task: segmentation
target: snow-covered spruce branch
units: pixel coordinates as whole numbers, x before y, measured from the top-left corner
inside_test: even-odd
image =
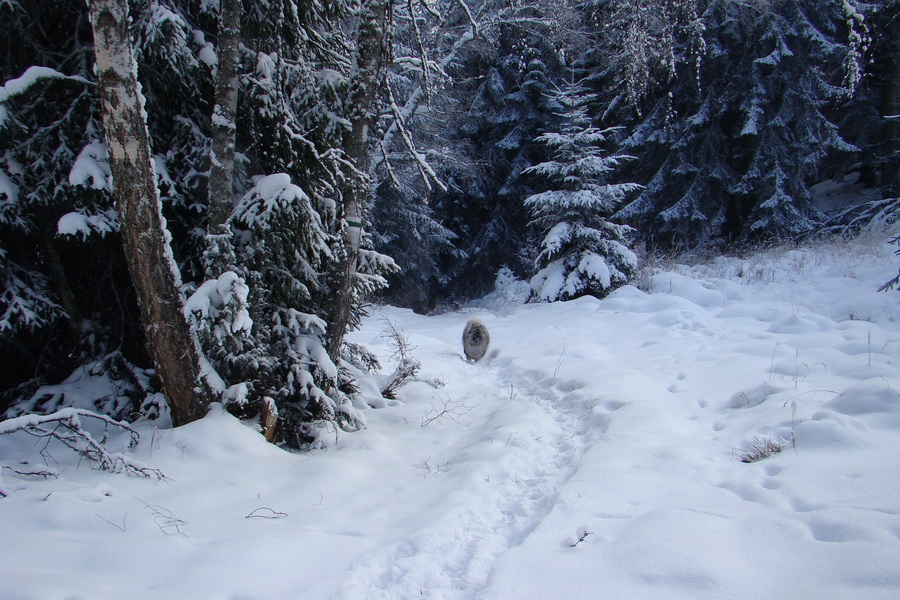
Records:
[[[94,83],[78,75],[66,75],[54,69],[43,66],[31,66],[19,77],[7,81],[2,85],[0,85],[0,102],[6,102],[15,96],[25,93],[29,88],[42,79],[59,79],[73,81],[90,85],[94,85]]]
[[[89,460],[97,469],[162,480],[166,478],[161,471],[147,467],[129,458],[123,454],[108,451],[106,446],[111,428],[127,431],[130,437],[129,447],[134,446],[140,437],[137,431],[127,423],[115,420],[104,415],[81,409],[65,408],[48,415],[27,414],[0,422],[0,435],[12,434],[20,431],[39,438],[45,438],[48,443],[55,439],[81,456]],[[95,439],[83,426],[83,419],[93,419],[103,424],[104,434],[100,440]],[[46,451],[46,445],[42,451]]]

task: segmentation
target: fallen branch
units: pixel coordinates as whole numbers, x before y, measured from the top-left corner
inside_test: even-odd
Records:
[[[41,451],[43,457],[51,440],[56,440],[92,463],[97,469],[107,471],[163,480],[165,476],[159,470],[146,467],[121,453],[110,452],[105,448],[111,429],[125,430],[130,436],[129,448],[137,444],[140,434],[127,423],[113,419],[101,414],[81,409],[65,408],[48,415],[27,414],[0,422],[0,435],[5,435],[23,432],[38,438],[45,438],[48,442]],[[103,425],[104,431],[101,439],[97,440],[84,427],[82,421],[86,419],[98,421]]]
[[[246,519],[255,518],[277,519],[287,517],[287,513],[276,511],[268,507],[262,507],[255,509],[245,516]]]

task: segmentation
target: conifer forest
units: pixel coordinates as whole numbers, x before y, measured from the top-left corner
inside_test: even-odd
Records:
[[[854,234],[876,222],[891,224],[900,217],[900,1],[877,0],[0,0],[0,414],[6,419],[72,408],[69,396],[52,387],[77,372],[107,381],[109,392],[78,408],[117,422],[191,423],[216,402],[241,419],[258,419],[266,439],[289,448],[310,447],[322,426],[351,431],[363,427],[357,374],[376,367],[377,358],[348,337],[374,303],[414,309],[417,314],[449,312],[491,292],[498,277],[527,284],[531,303],[602,297],[636,279],[643,261],[655,255],[727,255],[748,248]]]

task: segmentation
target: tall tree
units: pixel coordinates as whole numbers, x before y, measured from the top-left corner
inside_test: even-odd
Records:
[[[885,198],[900,198],[900,131],[900,32],[900,0],[882,0],[875,16],[873,28],[875,32],[875,67],[880,83],[880,104],[881,114],[884,120],[881,127],[882,141],[879,162],[882,166],[884,194]]]
[[[137,69],[131,41],[127,0],[93,0],[90,5],[104,126],[109,156],[109,162],[127,262],[137,294],[145,333],[176,425],[187,423],[203,416],[212,395],[203,377],[199,349],[184,316],[179,274],[167,238],[144,112],[144,100],[138,88]]]
[[[237,107],[239,90],[240,36],[242,0],[221,0],[219,8],[215,95],[215,103],[212,116],[208,214],[207,235],[207,251],[205,268],[208,276],[215,276],[235,260],[228,221],[234,206],[233,197],[234,183],[233,179],[237,128]]]
[[[373,109],[387,52],[385,33],[390,2],[385,0],[367,0],[362,3],[356,35],[356,48],[350,77],[346,110],[346,117],[349,124],[343,140],[343,150],[347,158],[342,182],[340,212],[343,242],[335,279],[328,322],[329,334],[327,349],[333,360],[338,360],[344,335],[354,323],[353,309],[358,303],[356,281],[363,230],[363,214],[370,187],[369,171],[370,157],[370,127],[374,120]]]
[[[848,47],[845,20],[841,2],[823,4],[806,0],[749,3],[712,0],[699,13],[700,3],[665,0],[640,0],[659,6],[658,13],[669,18],[653,29],[668,41],[660,57],[670,56],[666,77],[653,79],[645,94],[634,97],[625,86],[628,61],[614,63],[596,55],[594,84],[608,103],[602,114],[605,123],[628,124],[629,135],[621,141],[626,149],[640,156],[623,175],[646,185],[646,189],[618,213],[655,243],[691,247],[740,240],[799,237],[815,231],[826,219],[815,200],[812,185],[841,173],[844,164],[854,162],[857,149],[839,129],[836,110],[849,96],[842,84]],[[600,23],[612,5],[598,1]]]
[[[442,135],[453,149],[452,159],[438,163],[439,174],[448,182],[448,190],[433,192],[432,203],[441,224],[455,234],[456,254],[446,253],[440,262],[446,282],[440,293],[455,300],[466,300],[492,290],[497,271],[506,265],[522,278],[530,274],[537,251],[528,227],[530,212],[524,205],[524,199],[537,191],[535,178],[521,176],[525,168],[549,159],[548,147],[535,139],[541,132],[553,127],[554,114],[562,109],[553,94],[554,87],[565,80],[563,48],[567,39],[554,29],[556,25],[574,26],[571,22],[552,12],[552,7],[533,3],[489,4],[489,10],[479,31],[481,35],[453,67],[454,80],[441,95],[452,95],[453,103]]]

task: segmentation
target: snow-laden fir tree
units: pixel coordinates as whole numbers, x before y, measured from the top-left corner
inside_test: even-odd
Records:
[[[561,109],[551,90],[563,80],[562,58],[547,28],[542,14],[529,12],[530,18],[516,19],[514,15],[491,23],[490,37],[476,44],[456,70],[459,83],[452,91],[458,104],[443,133],[463,159],[441,162],[439,171],[448,183],[448,191],[435,194],[433,203],[441,223],[456,235],[455,245],[462,252],[443,261],[448,282],[442,293],[460,299],[475,298],[491,291],[498,270],[506,265],[521,277],[530,272],[535,254],[533,240],[528,229],[529,213],[523,200],[536,191],[534,178],[521,176],[524,169],[549,158],[549,148],[535,139]]]
[[[628,178],[646,184],[646,189],[615,215],[641,230],[643,236],[657,244],[694,247],[737,240],[794,238],[815,232],[825,218],[815,200],[812,185],[842,174],[856,159],[857,148],[836,119],[850,94],[842,85],[848,51],[847,19],[841,2],[820,3],[806,0],[748,3],[713,0],[707,3],[694,3],[698,9],[672,13],[673,72],[669,79],[656,81],[647,92],[638,119],[621,84],[624,68],[597,55],[592,85],[601,92],[611,107],[602,114],[603,122],[628,125],[629,135],[620,141],[624,149],[641,157],[625,169]]]
[[[609,183],[609,177],[623,161],[632,158],[625,155],[608,155],[602,146],[612,130],[593,127],[585,106],[585,89],[580,85],[572,83],[556,93],[559,103],[565,107],[561,131],[542,134],[538,139],[553,150],[553,159],[530,167],[524,171],[546,178],[551,183],[548,190],[528,197],[524,202],[534,216],[532,223],[544,235],[537,263],[538,270],[531,280],[534,298],[544,301],[564,300],[586,295],[602,297],[629,281],[635,274],[637,266],[636,254],[628,247],[629,226],[611,222],[609,218],[628,193],[641,187],[632,183]]]
[[[338,354],[330,356],[325,347],[332,327],[330,305],[337,289],[331,274],[343,253],[341,189],[346,161],[342,147],[348,122],[343,116],[350,78],[352,47],[336,25],[347,13],[343,3],[330,3],[328,7],[263,0],[245,0],[242,37],[243,68],[237,126],[237,143],[240,156],[234,189],[247,191],[238,200],[227,223],[234,235],[238,279],[226,273],[233,283],[210,313],[212,325],[201,314],[196,322],[210,358],[222,378],[228,401],[237,412],[251,415],[263,408],[276,418],[275,431],[266,437],[293,447],[314,442],[323,427],[357,428],[364,422],[351,403],[353,385]],[[349,308],[351,319],[359,319],[364,294],[385,284],[381,274],[391,261],[368,250],[365,236],[357,252],[358,269]],[[243,294],[250,328],[234,328],[233,315],[241,312]]]

